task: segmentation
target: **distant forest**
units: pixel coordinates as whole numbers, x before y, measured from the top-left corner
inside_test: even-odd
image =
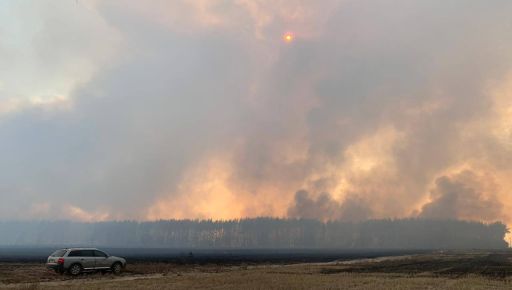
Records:
[[[121,247],[147,247],[220,249],[309,248],[368,249],[494,249],[507,247],[504,237],[507,231],[506,226],[500,222],[489,224],[474,222],[450,220],[402,219],[371,220],[360,222],[345,222],[339,221],[323,222],[315,220],[264,218],[255,218],[225,221],[199,220],[164,220],[151,222],[119,221],[89,223],[64,221],[0,221],[0,246],[98,246]]]

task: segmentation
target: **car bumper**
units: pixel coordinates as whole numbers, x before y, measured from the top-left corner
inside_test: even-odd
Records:
[[[62,264],[48,263],[46,264],[46,268],[58,271],[63,271],[64,269],[63,265]]]

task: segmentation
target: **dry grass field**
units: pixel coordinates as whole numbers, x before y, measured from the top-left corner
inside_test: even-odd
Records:
[[[57,287],[67,289],[512,289],[512,255],[507,252],[495,253],[483,252],[460,253],[441,253],[340,262],[280,265],[181,265],[166,263],[136,263],[129,265],[125,273],[119,276],[95,274],[85,274],[75,278],[47,271],[42,264],[28,263],[0,263],[0,288],[23,289],[49,289]]]

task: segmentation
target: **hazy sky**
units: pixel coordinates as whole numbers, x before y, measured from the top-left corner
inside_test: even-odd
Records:
[[[259,1],[255,0],[137,1],[37,1],[7,0],[0,3],[0,219],[65,219],[84,220],[186,218],[230,218],[264,216],[285,216],[351,220],[392,217],[429,217],[458,218],[512,223],[512,92],[512,0],[425,0]]]

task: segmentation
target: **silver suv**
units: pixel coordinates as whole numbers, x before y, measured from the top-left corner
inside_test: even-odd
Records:
[[[54,270],[59,273],[63,273],[67,272],[72,275],[77,275],[86,271],[109,271],[119,275],[126,265],[126,260],[123,258],[111,256],[95,248],[69,248],[57,250],[48,257],[46,265],[49,268]]]

